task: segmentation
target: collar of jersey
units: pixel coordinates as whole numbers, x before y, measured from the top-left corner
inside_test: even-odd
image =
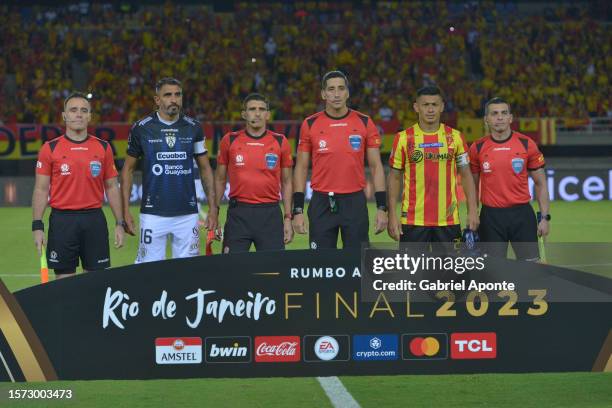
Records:
[[[502,140],[498,140],[494,139],[492,135],[491,136],[490,138],[492,142],[499,144],[502,144],[510,140],[513,136],[514,132],[512,130],[510,134],[507,138],[506,138]]]
[[[266,130],[263,134],[259,136],[251,135],[245,128],[244,131],[245,135],[253,139],[260,139],[267,135],[268,131],[268,129],[266,129]]]
[[[440,123],[438,128],[436,131],[432,132],[428,132],[424,131],[420,126],[418,122],[415,124],[416,130],[417,130],[421,132],[422,134],[429,135],[439,134],[440,130],[443,126],[443,125],[444,124]]]
[[[159,115],[158,111],[155,111],[154,116],[155,119],[160,123],[166,126],[172,126],[178,124],[179,122],[182,118],[182,114],[179,114],[179,115],[178,119],[170,124],[168,124],[163,121]]]
[[[326,110],[323,111],[325,115],[329,118],[333,120],[340,120],[345,118],[351,113],[351,109],[349,108],[348,107],[347,113],[339,117],[335,117],[328,114]]]
[[[86,137],[86,138],[80,141],[79,141],[72,139],[65,134],[64,133],[64,138],[68,140],[70,142],[76,144],[80,144],[86,142],[89,138],[90,137],[88,133]]]

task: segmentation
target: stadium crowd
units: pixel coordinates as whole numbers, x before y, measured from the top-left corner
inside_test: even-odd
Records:
[[[300,120],[320,108],[319,83],[322,73],[337,68],[347,72],[351,81],[351,106],[372,114],[376,120],[395,118],[403,122],[415,119],[411,98],[417,88],[436,83],[447,93],[447,111],[470,117],[482,115],[483,102],[496,95],[509,100],[517,116],[546,116],[565,117],[612,116],[612,103],[608,73],[612,71],[612,34],[606,25],[605,1],[550,8],[538,13],[521,13],[516,3],[377,2],[345,3],[308,2],[236,3],[232,12],[214,12],[211,6],[173,5],[139,7],[83,2],[71,5],[48,7],[0,6],[0,87],[0,120],[4,122],[60,122],[63,98],[79,84],[93,94],[93,108],[99,121],[131,122],[153,110],[151,99],[154,81],[164,76],[178,77],[185,85],[187,111],[202,120],[239,120],[241,99],[250,92],[260,92],[270,97],[274,119]]]

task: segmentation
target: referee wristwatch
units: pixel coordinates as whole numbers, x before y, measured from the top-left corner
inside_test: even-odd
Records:
[[[542,214],[542,213],[538,211],[536,214],[538,223],[543,220],[550,221],[551,219],[551,215],[549,214]]]
[[[115,225],[117,226],[121,226],[125,229],[126,229],[127,223],[126,224],[125,220],[117,220]]]

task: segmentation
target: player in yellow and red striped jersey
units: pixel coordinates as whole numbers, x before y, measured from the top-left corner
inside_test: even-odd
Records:
[[[457,175],[461,174],[461,183],[467,198],[468,214],[467,227],[474,231],[478,228],[477,202],[474,183],[470,171],[468,149],[463,137],[459,131],[440,123],[440,116],[445,106],[440,89],[434,85],[418,89],[414,108],[418,115],[418,124],[396,134],[390,158],[390,172],[388,181],[389,197],[389,216],[388,233],[395,241],[410,242],[449,242],[459,239],[461,234],[457,194]],[[398,218],[397,203],[402,177],[403,179],[403,192],[401,210],[401,217]]]

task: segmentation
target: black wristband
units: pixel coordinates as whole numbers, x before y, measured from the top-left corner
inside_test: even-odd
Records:
[[[375,196],[376,204],[377,208],[383,207],[386,208],[387,206],[387,195],[386,191],[377,191],[376,193],[375,191]]]
[[[293,195],[293,209],[299,208],[303,209],[304,205],[305,198],[305,194],[302,192],[294,192]]]
[[[32,231],[34,231],[39,230],[44,231],[44,224],[42,220],[33,220],[32,223]]]

